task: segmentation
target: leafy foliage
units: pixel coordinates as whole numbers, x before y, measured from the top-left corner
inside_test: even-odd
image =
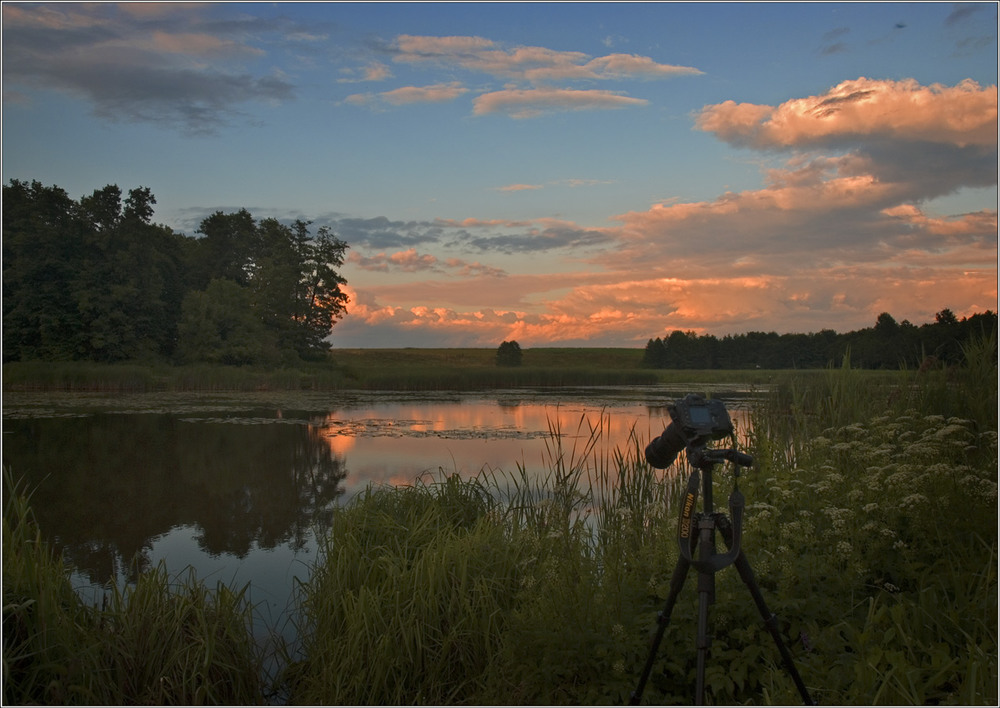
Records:
[[[146,187],[133,188],[123,202],[120,188],[112,184],[75,202],[59,187],[13,180],[3,187],[3,360],[88,360],[102,362],[168,359],[270,365],[286,359],[312,359],[330,348],[325,339],[346,310],[347,296],[340,288],[346,282],[335,270],[343,264],[346,245],[324,227],[311,236],[308,223],[299,220],[287,225],[273,219],[255,220],[245,209],[229,215],[218,211],[201,222],[201,238],[191,238],[150,222],[156,199]]]

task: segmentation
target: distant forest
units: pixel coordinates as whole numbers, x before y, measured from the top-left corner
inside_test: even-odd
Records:
[[[784,334],[756,332],[718,337],[674,330],[666,339],[650,339],[646,346],[641,365],[648,368],[693,369],[734,369],[758,367],[764,369],[815,368],[840,365],[848,354],[851,367],[859,368],[886,369],[933,367],[957,365],[963,361],[963,345],[977,337],[991,337],[996,347],[997,314],[991,310],[959,319],[947,308],[937,313],[934,322],[917,326],[906,320],[898,322],[888,313],[879,314],[873,327],[841,334],[829,329],[807,334]]]
[[[155,198],[147,187],[133,188],[123,200],[121,190],[113,184],[75,201],[58,187],[13,180],[3,187],[3,361],[24,360],[159,361],[278,365],[323,357],[330,346],[326,338],[345,311],[347,297],[339,287],[347,282],[338,274],[347,246],[324,228],[311,235],[307,221],[285,225],[272,218],[255,220],[247,210],[226,214],[218,211],[201,222],[198,239],[151,222]]]

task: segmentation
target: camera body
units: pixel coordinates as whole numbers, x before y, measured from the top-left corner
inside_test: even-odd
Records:
[[[645,454],[648,463],[655,468],[665,468],[670,466],[681,451],[690,446],[702,446],[711,440],[724,438],[733,435],[734,429],[728,413],[723,403],[718,400],[709,400],[697,394],[689,394],[667,407],[672,420],[660,436],[656,438],[646,447]]]

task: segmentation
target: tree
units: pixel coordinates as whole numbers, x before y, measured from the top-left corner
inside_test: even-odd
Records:
[[[338,274],[347,246],[324,227],[313,238],[307,222],[297,221],[290,226],[269,218],[258,223],[247,210],[212,214],[200,224],[201,238],[191,238],[151,221],[156,200],[148,186],[130,190],[125,199],[118,185],[108,185],[75,201],[58,187],[13,180],[3,187],[3,360],[86,359],[111,362],[132,359],[171,358],[177,353],[183,306],[188,295],[182,359],[197,359],[200,351],[211,360],[254,361],[273,360],[275,351],[285,352],[281,358],[310,358],[324,354],[333,325],[346,311],[345,280]],[[259,348],[249,347],[236,333],[221,335],[227,321],[235,321],[252,336],[264,334]],[[218,307],[202,302],[208,293],[223,297]],[[246,311],[234,320],[232,308],[242,307]],[[241,290],[213,283],[223,279]]]
[[[665,368],[667,364],[667,351],[664,342],[658,337],[655,339],[650,339],[647,343],[640,366],[646,368]]]
[[[119,187],[110,185],[80,200],[81,218],[86,226],[84,259],[74,280],[72,292],[85,326],[79,349],[83,357],[100,361],[114,361],[170,355],[174,347],[183,291],[181,280],[181,252],[176,237],[167,227],[150,224],[155,199],[148,188],[142,187],[131,190],[123,206]]]
[[[327,227],[320,228],[314,238],[309,231],[310,222],[298,220],[289,226],[271,217],[257,222],[246,209],[230,214],[217,212],[204,220],[199,230],[204,236],[194,254],[195,283],[206,283],[216,279],[227,280],[247,290],[246,306],[273,336],[276,347],[294,358],[313,359],[330,349],[326,340],[335,324],[345,313],[348,297],[340,287],[347,283],[336,270],[343,264],[347,244],[335,237]],[[186,337],[204,330],[185,328]],[[185,352],[199,351],[198,345],[186,345]]]
[[[496,365],[501,366],[516,367],[521,365],[522,357],[522,352],[520,346],[516,341],[504,341],[498,348],[496,354]]]
[[[3,293],[3,360],[56,359],[71,359],[79,357],[78,344],[82,335],[83,321],[70,292],[83,258],[84,226],[79,217],[76,204],[60,187],[44,187],[39,181],[27,182],[13,180],[3,187],[2,231]]]
[[[279,363],[279,355],[275,336],[254,313],[251,303],[251,292],[234,281],[226,279],[214,279],[204,291],[191,291],[184,299],[179,329],[179,342],[177,357],[181,362],[201,361],[231,365],[262,365]]]

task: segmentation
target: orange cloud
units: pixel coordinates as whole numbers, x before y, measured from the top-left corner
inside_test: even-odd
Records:
[[[496,42],[481,37],[455,36],[442,37],[401,35],[396,40],[398,51],[394,61],[413,63],[432,61],[453,64],[460,67],[505,78],[522,79],[533,83],[558,80],[642,78],[652,79],[684,75],[696,75],[704,73],[693,67],[659,64],[649,57],[618,53],[592,59],[583,52],[553,50],[542,47],[522,46],[506,49],[499,47]]]
[[[538,190],[543,189],[543,185],[517,184],[513,184],[496,188],[497,191],[506,192],[513,192],[531,190]]]
[[[482,115],[499,112],[505,113],[514,118],[525,118],[536,117],[555,110],[582,110],[609,109],[648,105],[648,100],[629,97],[611,91],[544,88],[535,89],[509,89],[481,94],[473,100],[474,115]]]
[[[468,91],[457,82],[453,82],[445,84],[441,83],[422,87],[409,86],[400,88],[379,94],[382,100],[393,105],[401,105],[415,103],[446,102],[454,99]]]
[[[703,108],[696,120],[696,128],[714,133],[727,142],[759,148],[820,145],[873,137],[889,137],[896,140],[947,143],[960,146],[997,146],[997,86],[980,87],[978,83],[967,79],[952,87],[935,84],[924,86],[912,79],[897,81],[861,78],[843,82],[821,95],[787,101],[776,107],[728,101]]]
[[[871,325],[882,311],[916,323],[929,322],[945,306],[962,316],[997,308],[997,212],[994,208],[953,215],[933,213],[931,199],[966,188],[996,185],[996,89],[964,81],[953,87],[861,79],[840,84],[822,95],[789,101],[776,107],[728,102],[703,109],[698,126],[743,146],[790,151],[785,164],[763,171],[763,186],[696,202],[667,202],[617,216],[620,226],[586,230],[568,221],[538,219],[528,224],[494,220],[436,221],[443,228],[483,228],[487,235],[462,238],[461,245],[497,255],[539,254],[529,267],[537,273],[549,262],[557,272],[375,286],[365,291],[365,307],[355,325],[403,329],[452,346],[492,346],[506,338],[527,346],[558,344],[641,346],[648,339],[678,329],[721,334],[748,331],[808,332],[828,328],[843,332]],[[531,111],[530,91],[503,90],[510,103],[493,105],[490,110]],[[591,265],[590,271],[564,272],[573,258]]]
[[[350,314],[343,325],[369,327],[391,324],[393,328],[428,333],[441,341],[460,342],[465,346],[495,346],[499,341],[515,339],[524,347],[571,343],[614,346],[641,346],[649,338],[666,335],[675,329],[722,334],[746,331],[813,332],[825,328],[846,331],[873,324],[881,311],[919,323],[930,321],[941,308],[955,302],[970,302],[970,306],[951,308],[961,317],[996,307],[997,290],[995,270],[967,271],[960,268],[932,267],[927,268],[840,266],[795,275],[739,278],[659,279],[577,287],[566,295],[533,310],[484,310],[466,311],[441,307],[383,308],[371,305]]]

